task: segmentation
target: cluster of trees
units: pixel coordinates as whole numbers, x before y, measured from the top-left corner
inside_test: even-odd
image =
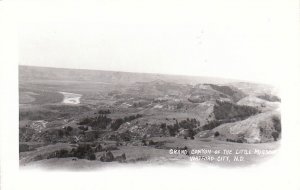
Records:
[[[202,129],[205,130],[209,130],[213,129],[223,123],[217,120],[213,120],[203,126]]]
[[[104,115],[100,115],[97,117],[92,117],[94,118],[89,117],[85,118],[78,123],[80,125],[85,125],[90,126],[95,129],[106,129],[106,128],[110,123],[111,125],[111,129],[115,131],[116,130],[120,127],[123,123],[131,121],[138,118],[142,117],[142,115],[140,114],[135,115],[127,116],[123,118],[119,118],[112,122],[112,119],[103,114]],[[110,113],[110,111],[108,110],[103,111],[103,109],[101,113]]]
[[[78,148],[73,148],[70,153],[71,156],[69,157],[76,157],[80,159],[82,159],[95,160],[96,158],[95,153],[94,155],[95,151],[91,146],[92,145],[86,144],[82,144],[77,147]]]
[[[100,144],[96,145],[95,143],[94,145],[88,144],[80,144],[77,148],[73,148],[71,151],[64,149],[59,150],[52,153],[47,156],[47,159],[54,158],[60,158],[75,157],[79,159],[96,160],[96,156],[95,154],[96,152],[105,151],[105,153],[100,157],[100,161],[106,162],[117,161],[121,162],[125,162],[126,158],[126,155],[123,153],[122,155],[118,156],[115,157],[110,150],[104,150]],[[41,155],[36,159],[39,160],[43,159],[43,157]]]
[[[276,132],[281,133],[281,121],[279,117],[275,116],[271,118],[273,119],[272,120],[274,128],[276,131]]]
[[[275,131],[274,130],[271,134],[275,142],[276,141],[279,139],[281,132],[282,128],[281,130],[281,119],[279,117],[275,116],[271,118],[273,119],[272,120]]]
[[[190,119],[190,118],[185,119],[187,120],[183,120],[179,122],[179,124],[177,121],[176,124],[178,123],[179,126],[179,128],[188,129],[192,129],[198,127],[196,126],[200,126],[200,121],[199,121],[194,118]]]
[[[108,109],[106,110],[100,110],[99,109],[98,114],[110,114],[112,112]]]
[[[120,127],[123,123],[131,121],[138,118],[142,117],[142,115],[140,114],[136,114],[138,115],[132,115],[127,117],[127,116],[123,118],[120,118],[116,119],[113,123],[112,121],[111,128],[111,129],[115,131],[116,130]]]
[[[95,118],[86,118],[79,122],[79,125],[87,125],[93,127],[91,128],[101,129],[105,129],[109,123],[110,124],[112,121],[112,119],[107,117],[106,115],[101,115]]]
[[[70,126],[68,126],[62,129],[60,129],[56,132],[58,132],[58,135],[59,137],[68,136],[70,135],[70,132],[74,129]]]
[[[25,127],[21,127],[23,128],[19,128],[19,141],[22,142],[27,142],[32,140],[32,138],[36,132],[35,131],[34,129]]]
[[[234,142],[239,143],[243,143],[243,140],[241,139],[233,140],[235,139],[226,139],[227,142]]]
[[[217,100],[217,104],[214,107],[214,113],[216,120],[214,120],[210,121],[201,128],[204,130],[211,130],[220,125],[224,123],[237,121],[242,120],[246,118],[256,114],[259,113],[259,110],[253,107],[249,106],[241,105],[237,105],[231,102],[225,101],[221,101]]]
[[[233,96],[236,92],[228,86],[223,86],[211,84],[209,84],[211,88],[218,91],[228,95],[231,96]]]
[[[76,148],[72,148],[71,152],[65,149],[62,149],[54,152],[48,155],[47,159],[54,158],[60,158],[75,157],[79,159],[83,159],[94,160],[96,159],[95,152],[99,151],[99,148],[97,147],[93,147],[89,144],[81,144]],[[101,148],[100,152],[102,150],[102,146]]]
[[[185,119],[187,120],[183,120],[179,122],[176,119],[176,123],[172,125],[168,125],[165,123],[161,123],[161,127],[163,132],[164,133],[168,132],[170,136],[176,136],[177,133],[178,135],[179,129],[185,129],[192,130],[196,128],[198,126],[200,126],[200,121],[194,118],[190,119],[190,118]]]
[[[237,105],[231,102],[225,101],[221,101],[217,100],[217,104],[214,107],[214,114],[216,119],[219,120],[229,120],[223,122],[229,122],[233,119],[240,120],[244,119],[252,115],[259,113],[259,110],[253,107],[249,106],[241,105]]]

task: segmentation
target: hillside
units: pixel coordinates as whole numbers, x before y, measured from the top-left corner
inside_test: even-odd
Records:
[[[248,118],[242,121],[230,123],[223,124],[215,128],[211,132],[212,134],[219,133],[216,139],[227,141],[235,142],[258,143],[262,143],[276,141],[280,138],[281,131],[280,116],[278,112],[266,112]]]

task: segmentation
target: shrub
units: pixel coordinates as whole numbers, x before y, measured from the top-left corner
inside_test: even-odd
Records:
[[[98,114],[110,114],[111,113],[109,109],[107,110],[100,110],[99,109]]]
[[[130,131],[126,131],[126,132],[120,134],[119,137],[122,141],[130,141],[131,140],[133,135]]]
[[[157,144],[152,140],[150,140],[149,143],[150,146],[153,145]]]
[[[70,126],[67,126],[66,129],[66,130],[70,132],[74,129]]]
[[[118,118],[116,121],[111,124],[111,129],[115,131],[124,123],[124,120],[122,118]]]
[[[126,156],[124,152],[121,156],[116,156],[115,160],[119,162],[121,162],[121,163],[126,161]]]
[[[105,162],[110,162],[114,161],[114,156],[109,150],[108,152],[104,154],[104,155],[100,157],[100,161]]]
[[[190,118],[185,119],[187,120],[183,120],[178,123],[179,127],[180,128],[187,129],[191,129],[196,128],[199,124],[200,126],[200,122],[198,121],[194,118],[190,119]]]
[[[75,149],[74,147],[71,152],[71,156],[78,157],[76,158],[82,159],[86,157],[86,155],[90,155],[88,154],[93,153],[93,151],[90,145],[86,144],[81,144]]]
[[[214,134],[215,137],[218,137],[220,134],[217,130]]]
[[[83,131],[87,131],[88,129],[88,127],[86,126],[79,126],[78,128]]]
[[[93,119],[91,118],[85,118],[78,123],[80,125],[87,125],[93,122]]]
[[[142,145],[145,146],[147,146],[146,140],[144,138],[142,141]]]
[[[90,160],[96,160],[96,157],[94,153],[90,153],[89,155],[88,153],[87,159]]]
[[[54,158],[64,158],[69,157],[71,156],[68,150],[62,149],[54,152],[53,152],[47,156],[47,159]]]
[[[273,116],[272,119],[273,125],[275,130],[279,133],[281,133],[281,121],[279,117]]]
[[[58,131],[58,135],[59,137],[63,137],[64,135],[64,130],[63,132],[60,128]]]
[[[279,137],[279,133],[277,132],[272,132],[272,136],[274,139],[274,141],[277,141]]]
[[[98,144],[95,148],[96,153],[97,152],[99,152],[103,151],[103,146],[102,148],[101,144]]]

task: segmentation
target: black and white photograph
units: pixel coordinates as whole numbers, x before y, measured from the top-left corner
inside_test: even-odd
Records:
[[[275,153],[280,144],[281,134],[280,99],[275,89],[267,85],[221,79],[152,74],[129,73],[109,71],[79,70],[24,66],[19,66],[19,136],[20,166],[37,165],[44,167],[94,168],[116,163],[170,163],[182,160],[200,161],[212,164],[241,165],[251,164],[267,159]]]
[[[221,1],[139,0],[38,0],[0,0],[0,25],[1,99],[0,106],[1,144],[0,189],[73,189],[196,189],[299,189],[299,134],[299,86],[300,80],[299,49],[299,1],[267,0],[258,1],[242,0]]]

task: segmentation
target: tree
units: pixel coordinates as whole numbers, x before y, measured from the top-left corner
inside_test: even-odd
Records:
[[[88,153],[87,159],[90,160],[96,160],[96,157],[94,153],[90,153],[89,155]]]
[[[116,121],[111,124],[111,126],[112,130],[116,131],[124,122],[125,121],[121,118],[118,118]]]
[[[152,140],[150,140],[149,143],[150,146],[153,145],[157,144]]]
[[[74,129],[70,126],[67,126],[66,129],[68,132],[72,131]]]
[[[277,141],[279,137],[279,133],[277,132],[272,132],[272,136],[274,139],[274,141]]]
[[[220,134],[217,130],[214,134],[215,137],[218,137]]]
[[[115,160],[113,159],[115,159],[113,154],[109,151],[107,152],[102,156],[100,157],[100,161],[105,162],[111,162]]]
[[[273,118],[272,116],[273,125],[275,130],[279,133],[281,133],[281,123],[280,118],[279,118],[275,116]]]

